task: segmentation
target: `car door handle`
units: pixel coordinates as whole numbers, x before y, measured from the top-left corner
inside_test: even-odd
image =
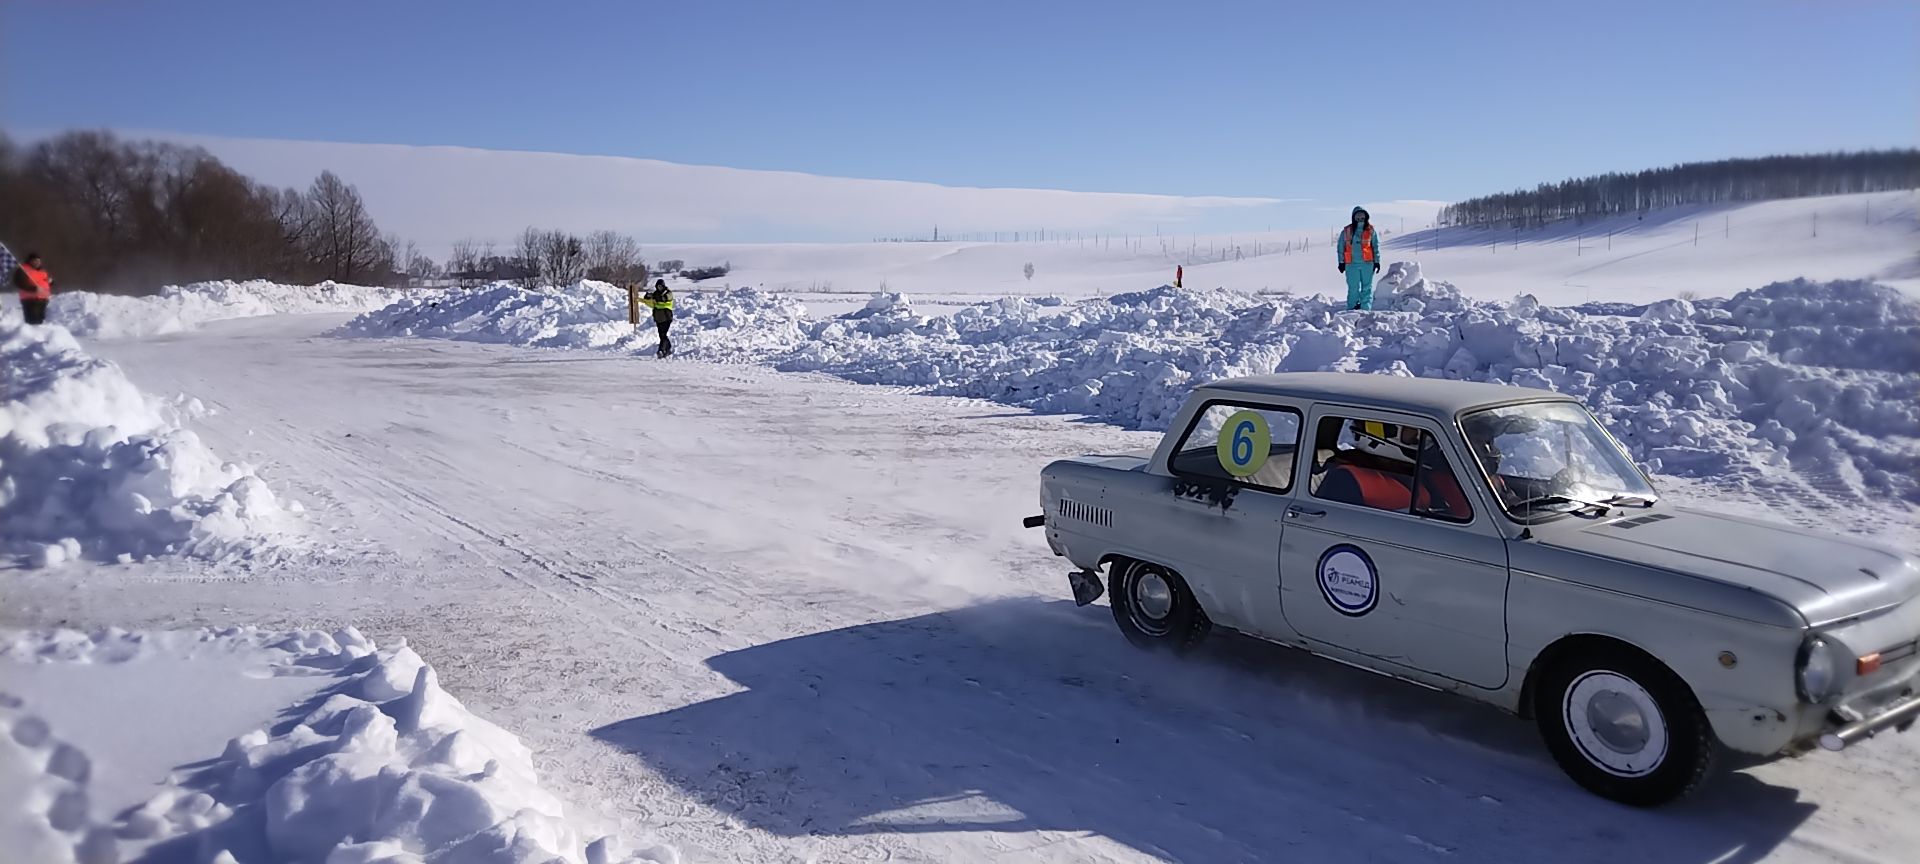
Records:
[[[1286,514],[1289,519],[1317,519],[1326,515],[1326,511],[1319,509],[1308,509],[1297,505],[1293,505],[1288,507]]]

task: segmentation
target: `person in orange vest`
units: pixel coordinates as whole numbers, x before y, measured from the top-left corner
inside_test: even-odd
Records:
[[[1370,223],[1370,216],[1364,208],[1356,206],[1353,210],[1350,224],[1342,229],[1336,249],[1339,272],[1345,274],[1348,286],[1348,309],[1371,310],[1373,279],[1381,258],[1376,234]]]
[[[29,253],[25,260],[17,264],[12,274],[12,281],[19,295],[25,321],[28,325],[38,325],[44,322],[47,308],[52,292],[52,279],[38,253]]]

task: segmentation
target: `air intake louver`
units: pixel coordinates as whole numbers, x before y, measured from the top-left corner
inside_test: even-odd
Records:
[[[1674,518],[1668,514],[1650,514],[1642,516],[1611,523],[1609,527],[1625,530],[1647,524]]]
[[[1061,518],[1084,522],[1099,527],[1113,528],[1113,512],[1109,509],[1081,503],[1066,499],[1061,499],[1059,514]]]

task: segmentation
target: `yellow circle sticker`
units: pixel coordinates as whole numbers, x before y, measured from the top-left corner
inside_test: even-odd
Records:
[[[1271,432],[1265,417],[1254,410],[1242,410],[1229,418],[1222,430],[1216,446],[1218,461],[1229,474],[1236,477],[1246,477],[1260,471],[1269,455]]]

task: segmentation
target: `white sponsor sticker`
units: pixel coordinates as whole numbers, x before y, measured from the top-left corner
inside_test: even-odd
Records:
[[[1341,544],[1329,548],[1320,558],[1318,569],[1318,582],[1323,596],[1334,609],[1344,615],[1356,617],[1365,615],[1374,609],[1377,604],[1379,590],[1378,573],[1373,563],[1363,550],[1353,545]]]

